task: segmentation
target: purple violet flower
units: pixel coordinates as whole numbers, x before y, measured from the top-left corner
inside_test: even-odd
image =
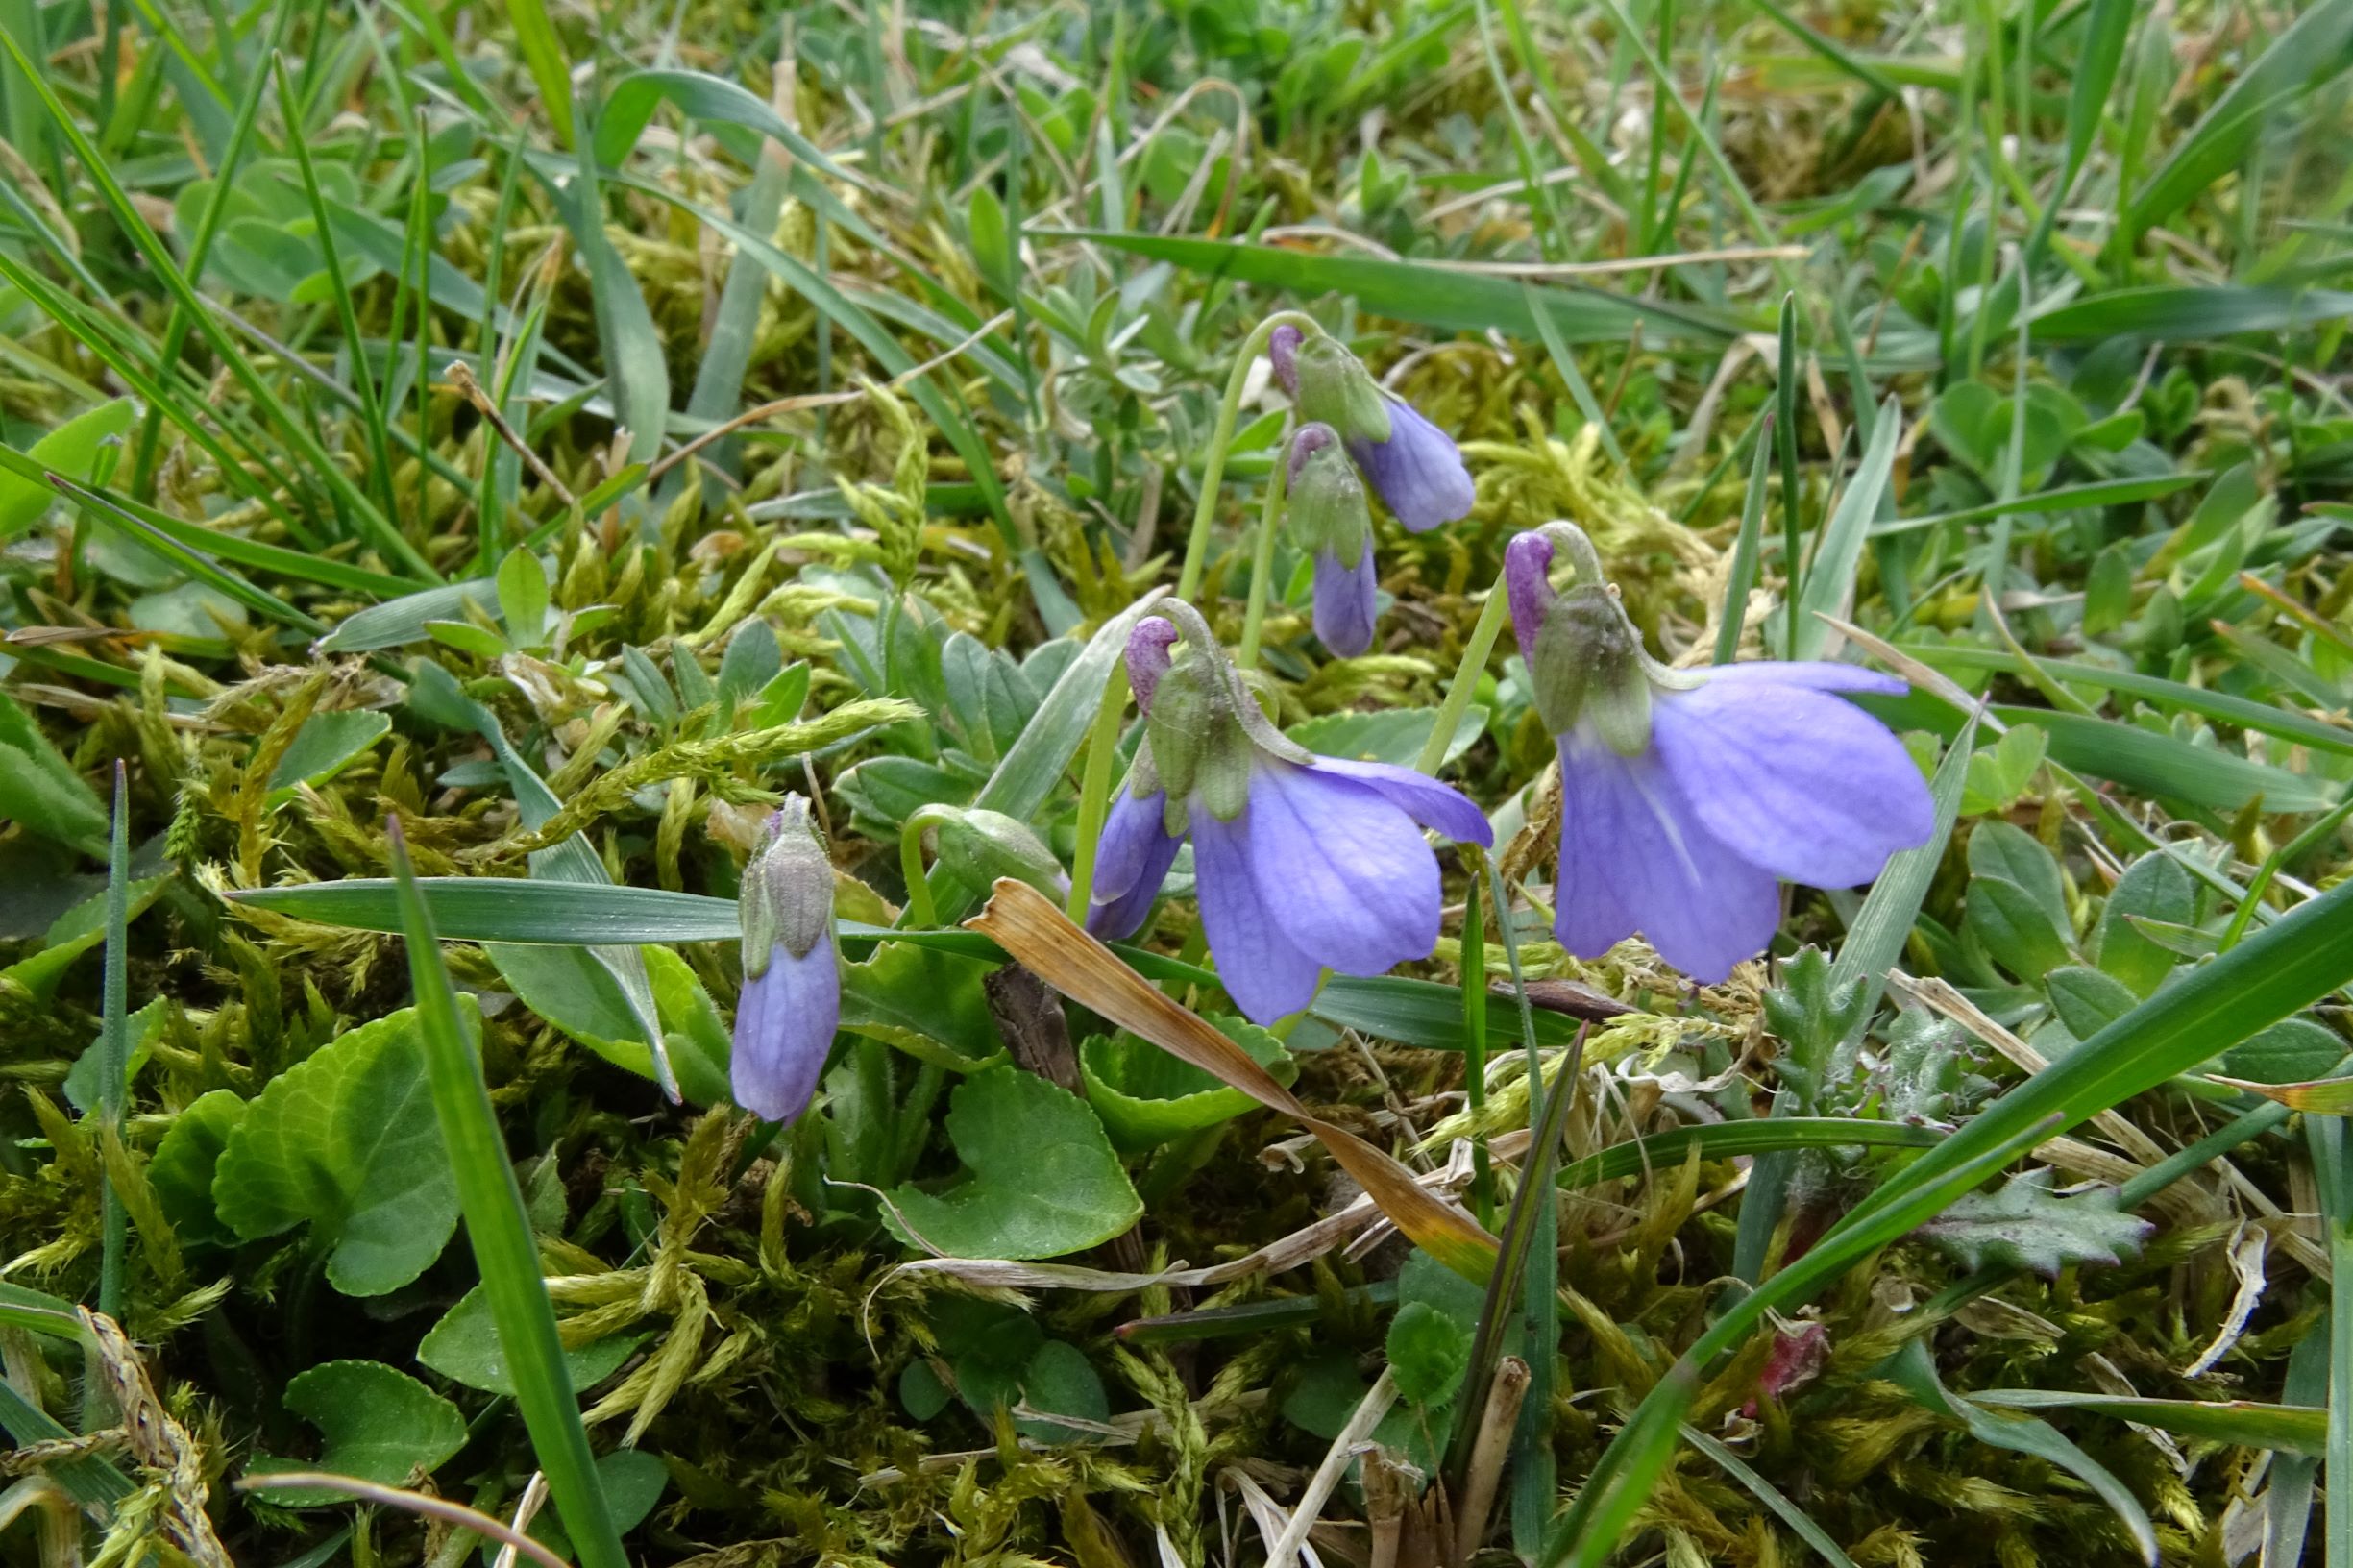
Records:
[[[1596,958],[1639,930],[1665,960],[1702,983],[1714,984],[1768,945],[1779,923],[1778,881],[1847,888],[1875,879],[1894,852],[1925,843],[1932,830],[1933,800],[1907,750],[1883,724],[1834,693],[1902,693],[1903,681],[1837,662],[1766,662],[1670,671],[1650,658],[1582,531],[1557,522],[1514,538],[1506,552],[1506,589],[1539,715],[1557,742],[1562,796],[1555,931],[1571,954]],[[1568,547],[1579,583],[1556,595],[1547,579],[1556,541]]]
[[[1370,520],[1361,487],[1331,426],[1309,422],[1295,432],[1289,448],[1287,524],[1294,543],[1313,563],[1313,625],[1318,638],[1336,657],[1354,658],[1369,650],[1375,637],[1377,584]]]
[[[1263,1025],[1308,1006],[1325,969],[1370,976],[1428,955],[1438,939],[1442,892],[1436,858],[1420,831],[1427,826],[1461,842],[1491,845],[1491,828],[1478,808],[1453,789],[1409,769],[1313,755],[1275,731],[1194,610],[1170,600],[1167,620],[1146,619],[1129,641],[1129,681],[1146,714],[1146,735],[1099,841],[1090,931],[1116,941],[1140,927],[1184,837],[1191,837],[1201,919],[1223,984],[1243,1015]],[[1170,647],[1181,634],[1185,649],[1172,658]]]
[[[790,793],[763,827],[759,845],[746,869],[739,900],[745,977],[734,1020],[730,1068],[731,1090],[739,1105],[772,1122],[791,1123],[808,1107],[840,1022],[840,977],[833,933],[833,868],[811,824],[808,801]]]
[[[1275,376],[1294,401],[1302,420],[1331,425],[1390,512],[1409,531],[1420,532],[1467,516],[1477,501],[1474,485],[1456,442],[1409,404],[1381,388],[1362,364],[1337,340],[1320,332],[1311,338],[1287,323],[1270,333],[1268,350]]]

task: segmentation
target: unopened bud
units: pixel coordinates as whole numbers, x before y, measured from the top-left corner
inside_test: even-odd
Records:
[[[1506,590],[1529,674],[1535,709],[1549,733],[1559,736],[1585,721],[1612,750],[1630,757],[1648,747],[1651,730],[1653,665],[1614,589],[1603,580],[1590,542],[1570,525],[1555,524],[1514,539],[1506,553]],[[1565,593],[1556,594],[1547,578],[1556,536],[1567,542],[1581,581]]]
[[[1318,422],[1302,426],[1290,444],[1286,521],[1295,546],[1310,556],[1325,552],[1352,568],[1361,558],[1370,536],[1370,514],[1362,485],[1333,427]]]
[[[830,940],[833,910],[834,870],[812,824],[808,801],[798,794],[788,794],[763,826],[759,845],[745,870],[738,906],[743,937],[743,962],[748,978],[763,975],[777,948],[797,959],[806,956],[820,942]]]
[[[1344,442],[1386,443],[1392,432],[1390,402],[1364,365],[1339,340],[1320,333],[1301,340],[1291,355],[1295,402],[1301,420],[1330,426]]]
[[[1059,900],[1068,894],[1068,881],[1057,857],[1028,825],[1012,817],[983,808],[960,809],[936,805],[918,813],[918,819],[936,826],[938,861],[952,874],[969,886],[985,890],[1003,876],[1021,881]]]

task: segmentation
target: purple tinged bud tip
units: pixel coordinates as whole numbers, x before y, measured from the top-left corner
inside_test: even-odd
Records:
[[[1287,478],[1288,482],[1295,485],[1307,464],[1317,453],[1338,443],[1338,435],[1329,425],[1318,422],[1311,422],[1301,426],[1294,433],[1289,449]]]
[[[1287,323],[1274,329],[1268,339],[1268,354],[1275,378],[1287,395],[1295,399],[1298,394],[1296,353],[1304,335],[1300,329]]]
[[[1554,555],[1554,544],[1539,531],[1532,530],[1516,535],[1506,549],[1504,573],[1508,602],[1516,636],[1524,658],[1532,660],[1547,615],[1556,596],[1549,583],[1548,574]]]
[[[1160,680],[1173,665],[1170,649],[1179,639],[1178,629],[1169,620],[1156,616],[1144,619],[1132,631],[1125,649],[1125,658],[1129,681],[1140,710],[1148,716]]]

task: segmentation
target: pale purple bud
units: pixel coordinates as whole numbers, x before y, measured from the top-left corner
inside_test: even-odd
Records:
[[[811,824],[808,801],[792,793],[765,824],[758,848],[746,868],[738,906],[743,934],[744,982],[736,1007],[730,1063],[731,1092],[739,1104],[771,1121],[790,1122],[806,1110],[840,1022],[840,979],[832,927],[833,868]]]
[[[1143,619],[1131,633],[1124,652],[1129,681],[1140,710],[1148,716],[1161,678],[1168,672],[1172,662],[1170,649],[1179,639],[1178,629],[1169,620],[1157,616]]]
[[[1298,392],[1296,354],[1304,334],[1300,329],[1287,323],[1275,328],[1269,336],[1268,354],[1275,379],[1288,396],[1296,399]]]

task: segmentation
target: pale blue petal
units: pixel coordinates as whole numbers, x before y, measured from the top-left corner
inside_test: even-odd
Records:
[[[1252,776],[1245,825],[1249,859],[1261,900],[1288,940],[1306,955],[1339,972],[1369,977],[1429,955],[1439,934],[1442,890],[1435,857],[1409,816],[1373,788],[1331,773],[1277,762],[1262,762]]]
[[[1347,443],[1351,454],[1373,484],[1389,511],[1410,531],[1423,531],[1468,515],[1476,502],[1475,487],[1456,443],[1405,401],[1391,397],[1386,401],[1391,421],[1391,436],[1385,443],[1354,438]]]
[[[1704,674],[1709,682],[1764,683],[1826,692],[1861,692],[1900,697],[1910,689],[1903,679],[1857,665],[1826,661],[1766,661],[1712,666],[1694,674]]]
[[[1085,928],[1100,940],[1118,943],[1134,935],[1144,923],[1182,845],[1181,839],[1164,834],[1153,847],[1141,872],[1128,890],[1112,900],[1091,900]]]
[[[1455,841],[1491,847],[1494,839],[1491,825],[1477,806],[1454,788],[1407,767],[1317,755],[1309,766],[1319,772],[1339,775],[1371,787],[1424,827],[1433,829]]]
[[[1264,904],[1252,872],[1247,814],[1232,822],[1221,822],[1197,803],[1190,812],[1197,896],[1203,926],[1221,983],[1244,1017],[1264,1026],[1307,1007],[1320,983],[1320,966],[1287,940],[1282,927]]]
[[[1680,797],[1708,831],[1745,860],[1783,879],[1834,888],[1857,885],[1876,877],[1891,853],[1924,843],[1932,829],[1933,806],[1925,781],[1903,745],[1876,720],[1836,696],[1794,686],[1751,680],[1712,683],[1690,692],[1661,694],[1654,708],[1654,748]]]
[[[1113,801],[1097,842],[1092,895],[1105,903],[1132,891],[1157,858],[1164,874],[1168,860],[1162,854],[1165,842],[1166,856],[1173,856],[1173,842],[1164,830],[1164,791],[1138,799],[1123,786]],[[1150,876],[1155,892],[1160,876]]]
[[[1377,615],[1377,579],[1373,548],[1369,535],[1364,544],[1361,561],[1354,567],[1344,566],[1331,551],[1316,551],[1313,578],[1313,625],[1317,638],[1336,657],[1352,658],[1364,654],[1373,645]]]
[[[1556,932],[1565,948],[1580,957],[1597,957],[1637,928],[1665,961],[1703,984],[1720,983],[1737,963],[1762,952],[1778,926],[1779,895],[1775,879],[1723,846],[1684,808],[1654,755],[1624,758],[1592,736],[1575,731],[1560,743],[1563,790],[1561,860],[1556,886]]]
[[[779,943],[763,974],[746,982],[739,995],[730,1059],[731,1090],[737,1103],[767,1120],[790,1124],[807,1108],[829,1053],[840,1017],[840,977],[836,952],[829,937],[797,959]]]

